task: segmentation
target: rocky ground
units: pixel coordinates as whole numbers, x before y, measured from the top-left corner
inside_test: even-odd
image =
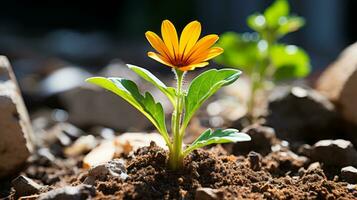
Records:
[[[34,72],[25,78],[19,78],[21,92],[11,67],[5,57],[0,57],[0,108],[2,112],[0,116],[0,198],[13,199],[198,199],[357,199],[357,162],[356,109],[355,100],[357,96],[355,92],[357,76],[356,44],[346,50],[337,61],[328,68],[316,82],[316,89],[312,88],[313,84],[300,83],[277,87],[270,93],[267,103],[259,109],[260,117],[256,124],[248,125],[244,117],[246,110],[243,105],[249,95],[244,78],[239,80],[237,84],[225,88],[215,97],[210,100],[192,122],[186,133],[185,143],[189,143],[208,127],[234,127],[252,136],[252,141],[234,144],[218,145],[195,151],[186,158],[184,169],[175,172],[166,169],[167,152],[163,141],[146,119],[117,97],[100,89],[83,84],[83,80],[93,74],[80,68],[64,66]],[[104,76],[122,76],[137,80],[142,89],[154,90],[128,71],[121,63],[110,65],[96,74]],[[158,93],[153,95],[159,100],[163,100],[163,96]],[[170,107],[164,103],[165,110],[170,114]],[[55,84],[60,80],[73,80],[60,84]]]
[[[288,142],[279,140],[272,128],[254,125],[243,130],[253,138],[253,143],[240,143],[221,146],[214,146],[210,148],[193,152],[185,161],[185,167],[180,171],[175,172],[166,169],[167,151],[158,146],[153,142],[147,146],[138,148],[134,151],[124,151],[119,143],[115,144],[115,155],[100,164],[93,164],[85,159],[90,148],[81,148],[75,156],[68,156],[68,147],[59,148],[61,142],[58,138],[47,148],[41,148],[31,157],[29,162],[18,177],[1,182],[1,195],[10,199],[86,199],[90,198],[99,199],[260,199],[357,199],[357,169],[351,166],[357,163],[357,153],[352,144],[345,140],[326,140],[320,141],[312,146],[302,145],[297,154],[290,150]],[[74,135],[67,123],[57,134]],[[129,139],[126,134],[127,142],[125,147],[134,147],[139,144],[137,139]],[[103,146],[108,145],[108,140],[100,136],[93,141],[102,141]],[[80,136],[78,139],[89,136]],[[325,155],[335,155],[330,157]]]

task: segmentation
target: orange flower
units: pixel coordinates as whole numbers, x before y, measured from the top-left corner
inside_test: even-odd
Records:
[[[194,21],[188,24],[183,30],[181,34],[179,39],[175,28],[173,24],[168,20],[163,20],[161,28],[162,39],[156,34],[154,32],[148,31],[145,34],[147,39],[151,45],[157,52],[148,52],[148,56],[153,59],[165,65],[184,71],[192,70],[198,67],[203,67],[209,64],[207,61],[217,56],[223,52],[223,49],[219,47],[212,47],[218,39],[219,37],[214,34],[208,35],[198,40],[201,32],[201,25],[198,21]]]

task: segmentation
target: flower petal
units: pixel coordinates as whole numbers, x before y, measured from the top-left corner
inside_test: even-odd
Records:
[[[209,48],[213,45],[214,45],[217,40],[219,39],[218,35],[212,34],[210,35],[208,35],[200,39],[191,50],[188,57],[186,58],[188,63],[190,63],[194,60],[197,60],[197,57],[201,57],[202,54],[206,53]]]
[[[158,35],[153,32],[149,31],[148,30],[145,34],[145,35],[147,39],[151,45],[159,54],[163,55],[169,59],[170,60],[169,52],[167,48],[162,40]]]
[[[192,60],[191,63],[199,63],[205,61],[207,61],[221,54],[222,52],[223,54],[223,49],[219,47],[213,47],[209,49],[204,52],[203,52],[198,56],[195,57],[195,60]]]
[[[219,55],[224,52],[223,48],[219,47],[214,47],[210,49],[207,56],[204,60],[205,61],[209,60]]]
[[[174,58],[178,57],[179,49],[178,38],[176,30],[173,24],[168,20],[164,20],[162,23],[161,30],[163,40],[170,53],[170,57],[173,58]]]
[[[200,63],[192,64],[190,65],[177,68],[182,71],[194,70],[196,67],[204,67],[208,65],[210,63],[206,62],[204,62]]]
[[[148,57],[149,57],[161,63],[170,67],[174,67],[175,66],[171,65],[169,61],[164,57],[156,53],[152,52],[148,52]]]
[[[184,58],[185,60],[185,54],[187,55],[196,43],[201,33],[201,24],[197,21],[192,21],[194,22],[190,22],[183,30],[180,37],[179,46],[179,54],[183,60]]]

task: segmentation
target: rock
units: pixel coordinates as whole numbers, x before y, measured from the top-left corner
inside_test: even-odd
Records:
[[[94,187],[89,185],[79,185],[77,186],[67,186],[49,191],[50,192],[43,193],[39,196],[38,200],[85,200],[89,199],[94,196],[96,192]]]
[[[253,151],[252,151],[248,154],[248,158],[250,163],[251,170],[252,169],[255,171],[257,171],[261,169],[261,156],[260,154]]]
[[[27,196],[38,193],[43,186],[40,185],[35,182],[31,179],[25,176],[21,176],[23,175],[19,176],[12,181],[12,186],[14,187],[16,196],[19,197],[23,196]]]
[[[77,156],[87,152],[91,150],[96,147],[97,143],[98,143],[96,138],[92,135],[88,135],[86,136],[82,136],[75,141],[71,146],[65,148],[64,150],[64,154],[69,157]]]
[[[354,43],[342,52],[337,60],[328,67],[323,73],[318,80],[316,86],[317,90],[326,96],[333,102],[337,105],[337,108],[342,114],[345,119],[357,125],[357,92],[356,94],[357,86],[357,43]]]
[[[57,70],[52,73],[47,77],[43,80],[41,81],[40,86],[40,90],[43,96],[51,96],[57,94],[61,92],[67,91],[76,87],[79,85],[82,85],[85,79],[91,77],[92,75],[88,72],[78,67],[73,67],[69,66],[71,67],[64,67]]]
[[[166,143],[160,134],[156,133],[125,133],[112,140],[108,140],[104,142],[94,149],[84,157],[83,162],[83,168],[88,169],[97,165],[102,164],[111,160],[115,157],[119,157],[122,154],[128,154],[142,147],[150,146],[151,141],[155,142],[159,146],[162,148],[167,149]]]
[[[138,111],[127,102],[116,95],[96,86],[89,85],[91,86],[81,86],[65,92],[59,95],[60,100],[69,113],[69,121],[81,127],[88,126],[103,126],[120,130],[127,130],[131,129],[144,130],[150,126],[150,122]]]
[[[105,163],[113,159],[115,155],[116,151],[116,147],[114,143],[114,141],[105,141],[95,148],[89,153],[84,157],[83,162],[83,168],[88,169],[94,166]]]
[[[46,145],[51,145],[57,143],[58,143],[62,146],[68,146],[72,144],[72,141],[80,137],[85,134],[82,130],[73,125],[72,124],[63,122],[64,123],[58,123],[45,132],[46,133],[41,136],[44,141]]]
[[[247,154],[251,151],[255,151],[261,154],[265,155],[271,152],[271,148],[275,143],[279,143],[275,135],[275,132],[273,128],[262,126],[256,124],[248,127],[247,127],[241,131],[245,133],[246,133],[251,137],[251,141],[247,142],[242,142],[233,144],[232,152],[236,155],[243,154]]]
[[[115,137],[115,131],[113,129],[99,126],[95,126],[97,127],[92,127],[89,132],[90,134],[101,137],[102,138],[107,140],[114,139]]]
[[[276,87],[269,98],[268,109],[268,113],[266,117],[266,125],[274,128],[277,134],[277,137],[288,141],[313,143],[321,139],[326,139],[336,137],[335,135],[341,131],[338,128],[338,117],[333,104],[328,99],[317,92],[311,89],[295,86],[293,87]]]
[[[356,184],[357,182],[357,170],[356,168],[351,166],[348,166],[341,169],[341,178],[342,180],[352,184]]]
[[[282,150],[274,152],[269,153],[269,154],[262,158],[262,166],[271,173],[275,174],[284,175],[284,174],[293,172],[293,173],[297,172],[309,162],[308,158],[303,156],[300,156],[291,151],[286,149],[282,149]]]
[[[161,135],[157,133],[139,133],[129,132],[121,135],[116,138],[115,143],[118,149],[117,148],[117,153],[123,153],[128,154],[133,151],[135,151],[140,148],[142,147],[149,146],[152,141],[158,146],[164,149],[168,149],[167,148],[165,141]]]
[[[33,138],[32,128],[29,119],[26,107],[25,106],[14,74],[10,65],[6,57],[0,55],[0,112],[1,110],[0,119],[0,178],[11,175],[12,174],[19,170],[31,153],[33,148],[32,144]]]
[[[216,200],[223,199],[223,192],[219,191],[220,190],[204,187],[206,188],[198,188],[196,191],[195,196],[195,200]]]
[[[348,184],[347,187],[348,191],[351,192],[357,191],[357,185],[355,184]]]
[[[124,180],[128,177],[126,169],[124,163],[124,161],[120,159],[115,159],[103,164],[101,164],[91,168],[88,173],[88,176],[83,183],[93,185],[95,180],[99,180],[103,181],[107,180],[107,177],[110,176],[115,177],[119,177]]]
[[[352,165],[353,166],[357,166],[357,152],[353,145],[350,141],[339,139],[337,140],[322,140],[314,144],[310,150],[309,149],[308,155],[311,159],[313,161],[317,161],[321,162],[325,165],[332,166],[338,166],[340,167]]]
[[[39,150],[38,148],[36,155],[35,153],[34,159],[35,159],[37,164],[44,166],[50,166],[51,164],[55,164],[56,160],[55,156],[51,153],[50,149],[46,148],[40,148]]]
[[[319,162],[314,162],[310,164],[307,169],[308,171],[312,171],[317,169],[320,168],[321,170],[321,166]]]

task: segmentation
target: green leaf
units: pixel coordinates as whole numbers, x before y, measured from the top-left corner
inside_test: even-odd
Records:
[[[277,31],[277,32],[279,35],[279,37],[281,37],[291,32],[297,31],[299,29],[305,24],[305,20],[301,17],[291,16],[293,17],[282,17],[280,20],[280,25]]]
[[[292,45],[284,45],[280,44],[278,45],[274,45],[271,50],[271,58],[272,62],[276,69],[274,76],[275,81],[279,81],[288,79],[297,78],[302,78],[308,75],[310,71],[311,66],[310,65],[310,60],[308,54],[302,49],[296,46]]]
[[[249,16],[248,15],[247,22],[248,26],[252,29],[258,32],[262,32],[266,29],[267,25],[265,16],[261,14],[254,14]]]
[[[108,90],[116,94],[121,97],[145,115],[153,124],[163,136],[169,146],[169,137],[166,129],[165,120],[165,116],[162,105],[160,103],[156,103],[154,99],[151,94],[147,92],[143,96],[139,91],[137,85],[133,81],[125,79],[119,78],[92,77],[87,79],[86,82],[92,83]]]
[[[240,77],[241,71],[234,69],[223,69],[219,70],[215,69],[210,70],[206,71],[195,78],[191,83],[188,89],[187,94],[185,98],[185,114],[183,122],[183,127],[187,126],[190,120],[199,107],[203,104],[204,101],[212,95],[219,89],[224,86],[232,83]]]
[[[282,17],[285,17],[289,15],[289,5],[287,1],[288,0],[274,0],[276,1],[265,10],[264,15],[266,20],[267,26],[268,26],[273,29],[273,28],[277,28],[280,24],[280,19],[281,21]]]
[[[216,62],[229,67],[233,67],[241,69],[247,74],[251,74],[253,67],[256,66],[259,59],[262,53],[258,48],[259,35],[256,33],[247,33],[239,34],[232,32],[228,32],[220,35],[220,39],[216,45],[225,49],[225,53],[215,58],[215,62]]]
[[[208,129],[200,135],[184,152],[184,155],[186,155],[195,149],[212,144],[228,143],[233,142],[238,142],[249,141],[251,140],[250,136],[244,133],[242,133],[235,129],[228,129],[222,130],[224,129],[218,129],[214,131],[210,130],[212,129]]]
[[[143,68],[136,66],[128,64],[127,66],[133,71],[145,80],[151,83],[155,86],[162,92],[166,95],[173,105],[175,104],[175,89],[172,87],[168,87],[154,75],[149,71]]]

